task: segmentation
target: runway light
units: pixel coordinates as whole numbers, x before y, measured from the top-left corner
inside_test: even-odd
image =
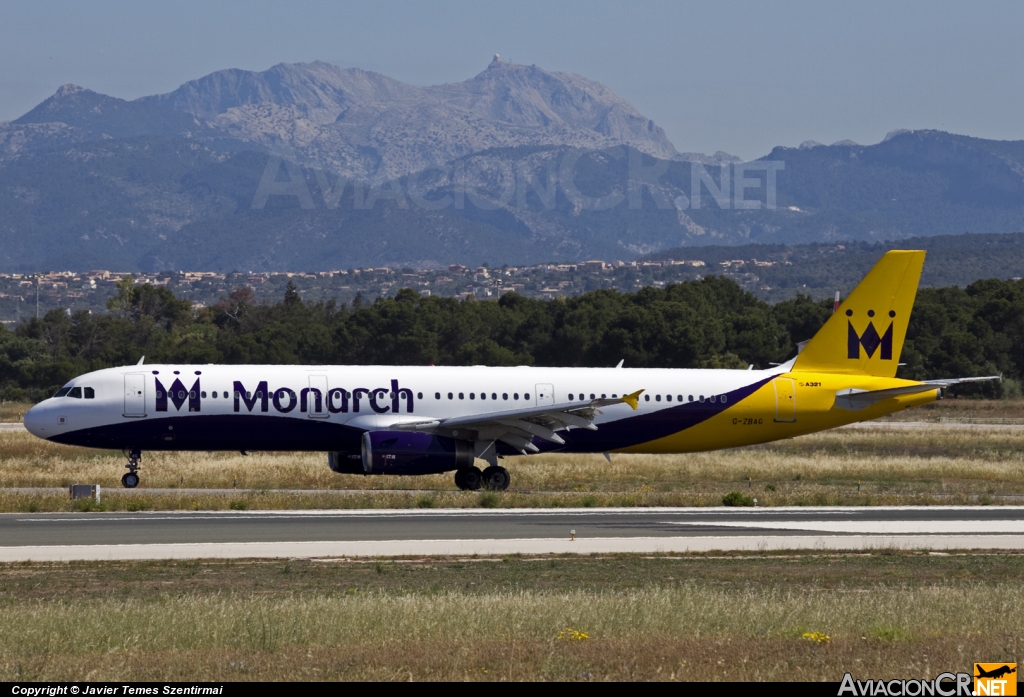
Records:
[[[571,528],[570,533],[571,537],[571,541],[574,541],[575,539],[575,530]]]

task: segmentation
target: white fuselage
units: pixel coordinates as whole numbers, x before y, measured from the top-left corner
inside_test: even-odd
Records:
[[[199,365],[140,365],[95,371],[76,378],[64,386],[69,393],[43,401],[26,415],[26,425],[35,435],[60,442],[113,448],[224,450],[357,450],[359,436],[363,431],[385,429],[397,423],[517,410],[526,407],[577,403],[644,390],[636,412],[624,405],[606,406],[593,422],[599,427],[627,418],[641,425],[660,412],[684,410],[687,414],[721,411],[748,389],[771,378],[775,371],[496,367]],[[631,438],[618,433],[613,443],[604,438],[594,442],[592,451],[601,452],[642,442],[653,435],[640,427]],[[562,449],[591,450],[582,440]],[[667,429],[667,419],[658,419],[657,436]]]

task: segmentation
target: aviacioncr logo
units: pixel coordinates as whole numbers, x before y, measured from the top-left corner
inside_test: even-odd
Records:
[[[880,336],[871,319],[869,319],[867,326],[862,332],[858,333],[853,324],[852,320],[848,321],[848,359],[861,359],[860,349],[863,348],[869,358],[873,357],[876,351],[879,351],[879,359],[884,360],[892,360],[893,334],[893,321],[890,322],[884,334]],[[872,319],[875,315],[874,310],[867,310],[867,316]],[[854,312],[851,308],[845,311],[848,317],[853,317]],[[888,311],[889,318],[895,318],[895,311]]]

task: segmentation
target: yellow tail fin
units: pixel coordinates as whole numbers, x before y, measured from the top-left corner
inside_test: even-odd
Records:
[[[895,377],[925,257],[925,251],[889,251],[882,257],[799,354],[793,367],[794,371],[864,374],[882,377]]]

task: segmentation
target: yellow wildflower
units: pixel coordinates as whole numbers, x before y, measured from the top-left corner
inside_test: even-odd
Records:
[[[572,641],[583,641],[589,639],[589,635],[585,632],[570,628],[567,627],[559,632],[555,640]]]

